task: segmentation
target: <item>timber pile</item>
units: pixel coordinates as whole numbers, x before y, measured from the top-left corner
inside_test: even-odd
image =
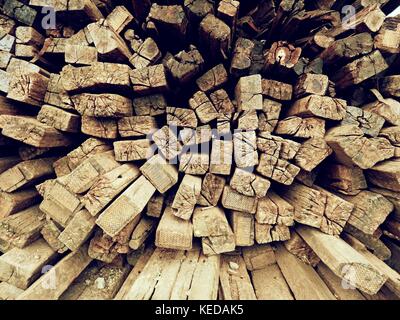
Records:
[[[44,0],[1,0],[0,38],[0,299],[351,299],[400,299],[400,74],[400,16],[388,17],[399,1],[345,1],[243,0],[133,1],[91,0],[68,3]],[[43,29],[41,7],[53,5],[58,23],[54,29]],[[343,5],[354,5],[357,14],[345,23],[340,14]]]

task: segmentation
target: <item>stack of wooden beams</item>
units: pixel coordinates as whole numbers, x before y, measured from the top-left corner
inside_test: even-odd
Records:
[[[400,84],[400,17],[389,16],[398,1],[382,0],[377,1],[211,0],[133,0],[123,6],[112,0],[89,0],[65,4],[55,0],[3,0],[0,11],[0,299],[124,299],[235,300],[254,299],[385,300],[400,299]],[[56,24],[51,27],[40,8],[53,6]],[[356,14],[347,20],[341,18],[342,7],[350,5]]]

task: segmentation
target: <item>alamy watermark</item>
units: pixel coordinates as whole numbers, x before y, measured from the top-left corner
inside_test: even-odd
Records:
[[[347,6],[342,7],[341,13],[344,15],[341,22],[342,22],[342,27],[347,30],[351,29],[355,29],[356,23],[356,9],[354,6],[350,5],[345,5]]]
[[[52,29],[56,29],[56,13],[54,7],[49,7],[51,6],[47,7],[42,7],[41,12],[44,15],[41,21],[41,25],[43,29],[47,30]]]
[[[348,265],[346,265],[342,268],[341,273],[341,279],[342,277],[341,285],[343,289],[348,290],[355,290],[356,288],[356,284],[357,272],[354,266]]]
[[[351,5],[346,5],[341,8],[341,13],[343,16],[341,21],[344,29],[355,29],[356,15],[357,12],[355,7]],[[44,30],[52,29],[56,29],[56,12],[54,7],[49,6],[45,6],[41,8],[41,13],[45,15],[42,18],[41,25]]]

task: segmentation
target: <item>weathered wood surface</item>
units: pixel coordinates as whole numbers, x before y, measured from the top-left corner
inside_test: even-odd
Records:
[[[267,132],[263,132],[258,134],[257,141],[257,147],[260,152],[279,158],[286,160],[292,160],[297,153],[301,145],[294,141],[277,136],[273,135]]]
[[[145,164],[140,168],[141,173],[151,182],[160,193],[164,193],[168,190],[178,182],[178,172],[176,168],[159,155],[155,155],[147,160]]]
[[[276,253],[277,262],[285,278],[292,293],[296,300],[336,300],[334,296],[316,272],[311,266],[307,265],[298,259],[284,248],[283,244],[279,244]],[[302,277],[297,276],[302,273]]]
[[[138,168],[132,164],[124,164],[110,171],[99,177],[99,179],[94,183],[86,194],[81,198],[81,202],[90,213],[95,216],[119,194],[123,190],[140,175]]]
[[[61,131],[70,132],[78,132],[80,127],[80,120],[79,116],[69,112],[50,105],[42,105],[42,106],[37,116],[37,120],[52,127]]]
[[[232,211],[230,217],[233,233],[234,231],[235,242],[237,246],[241,246],[246,247],[254,245],[255,231],[255,224],[254,215],[248,213],[236,211]]]
[[[153,134],[153,139],[157,147],[159,152],[164,156],[166,160],[171,160],[178,156],[181,152],[182,146],[175,132],[168,126],[164,126]]]
[[[33,188],[29,188],[24,190],[19,191],[15,191],[12,193],[0,192],[0,199],[2,204],[0,208],[0,217],[3,218],[8,216],[12,214],[25,209],[39,202],[40,200],[40,196],[38,192]]]
[[[388,123],[396,126],[400,124],[400,120],[399,116],[400,112],[400,105],[398,101],[394,99],[390,98],[385,98],[375,89],[371,89],[372,92],[378,100],[367,104],[362,107],[364,111],[365,110],[377,114],[385,119]]]
[[[115,295],[114,300],[124,300],[126,295],[127,295],[131,287],[138,277],[149,260],[154,251],[154,247],[147,247],[141,255],[137,261],[122,285],[121,286],[117,294]]]
[[[286,249],[304,263],[313,267],[317,266],[320,262],[320,259],[306,242],[300,237],[298,233],[294,230],[291,234],[291,239],[283,243]]]
[[[296,228],[300,235],[328,267],[338,276],[345,279],[349,272],[355,273],[352,279],[346,279],[349,281],[359,289],[369,294],[376,294],[387,280],[387,276],[382,273],[364,257],[351,247],[344,240],[328,235],[322,233],[314,229],[307,227]]]
[[[260,157],[259,163],[256,169],[260,174],[266,177],[285,185],[291,185],[299,172],[300,168],[290,163],[284,159],[280,159],[272,155],[267,155],[269,154],[262,153]]]
[[[294,210],[293,206],[286,201],[275,193],[270,191],[267,196],[260,199],[259,200],[255,217],[259,224],[276,225],[292,226],[294,223]]]
[[[329,83],[329,79],[326,75],[312,74],[308,73],[304,73],[303,75],[298,78],[296,85],[294,89],[294,94],[297,98],[301,96],[310,95],[312,94],[324,96],[327,91]]]
[[[315,116],[327,119],[336,120],[342,120],[346,113],[347,104],[344,100],[328,97],[316,95],[310,95],[310,96],[297,100],[291,107],[288,112],[288,116],[298,116],[302,117],[311,116]]]
[[[365,137],[363,131],[355,125],[345,125],[330,129],[326,134],[325,139],[328,144],[334,151],[336,159],[341,163],[345,165],[352,166],[356,165],[362,169],[369,169],[379,162],[394,157],[394,148],[386,138],[369,138]]]
[[[231,74],[237,77],[246,75],[250,71],[253,61],[252,62],[253,57],[253,53],[255,50],[255,43],[249,39],[241,37],[239,37],[236,41],[235,45],[233,49],[233,56],[231,62],[230,70]]]
[[[398,170],[400,166],[400,162],[395,160],[393,161],[386,161],[371,168],[367,173],[367,177],[370,182],[379,187],[385,188],[394,191],[398,192],[400,190]]]
[[[365,190],[354,196],[339,195],[346,200],[354,204],[354,209],[348,221],[348,224],[367,234],[372,235],[385,220],[392,211],[393,209],[393,204],[383,196],[380,194]]]
[[[224,208],[243,212],[255,214],[258,201],[257,197],[251,197],[243,195],[237,192],[230,187],[225,185],[222,197],[222,204]]]
[[[276,67],[280,70],[285,71],[294,67],[297,63],[300,57],[302,52],[302,48],[297,48],[291,44],[285,41],[279,41],[273,43],[270,49],[266,52],[265,57],[266,62],[265,62],[267,70],[270,70]]]
[[[345,62],[351,59],[359,56],[363,54],[367,54],[371,52],[373,48],[373,39],[369,33],[359,33],[346,38],[337,40],[335,41],[327,48],[320,54],[320,58],[322,58],[325,64],[332,64],[341,62]]]
[[[122,64],[108,63],[99,63],[101,62],[88,66],[75,68],[69,65],[63,68],[60,80],[65,90],[71,93],[97,88],[107,89],[130,90],[129,72],[130,68],[127,66]]]
[[[177,251],[157,248],[138,277],[124,297],[125,300],[153,300],[164,299],[187,300],[206,299],[213,300],[217,299],[220,263],[220,256],[206,257],[199,253],[199,249],[194,249],[190,251]],[[161,278],[158,274],[162,274]]]
[[[276,100],[283,101],[288,101],[292,99],[293,92],[293,88],[292,85],[274,80],[266,79],[262,79],[262,93],[263,95]]]
[[[164,58],[166,68],[174,80],[181,84],[186,84],[194,78],[199,74],[203,68],[204,60],[201,54],[195,46],[191,45],[189,51],[181,51],[174,56],[170,55],[166,55]]]
[[[229,227],[228,231],[223,235],[204,237],[202,239],[202,248],[204,255],[209,256],[213,256],[225,253],[233,252],[235,249],[236,243],[235,245],[235,240],[233,232]]]
[[[339,164],[327,164],[323,169],[323,173],[325,177],[324,181],[321,181],[322,184],[338,192],[348,195],[356,195],[361,192],[361,190],[367,189],[367,182],[362,169],[356,167],[352,167]]]
[[[223,256],[221,260],[220,282],[221,286],[221,294],[224,300],[256,300],[256,297],[253,286],[251,282],[250,277],[246,269],[245,263],[242,257],[238,256]]]
[[[247,196],[261,198],[266,196],[271,184],[268,180],[245,170],[238,168],[236,168],[230,182],[230,186],[235,190],[240,193]]]
[[[46,0],[4,0],[0,17],[0,252],[0,299],[108,300],[113,299],[223,299],[227,300],[258,299],[357,299],[398,299],[399,295],[400,185],[400,114],[399,89],[400,18],[390,16],[396,1],[381,0],[333,1],[277,1],[193,0],[165,1],[133,0],[128,5],[107,0],[72,1]],[[40,8],[54,6],[57,20],[55,26],[44,26],[52,20]],[[38,243],[42,243],[48,255],[28,251]],[[357,10],[351,18],[341,9],[350,4]]]
[[[113,61],[118,62],[122,62],[128,59],[131,55],[131,53],[125,42],[123,40],[113,28],[110,22],[113,23],[108,19],[101,19],[96,22],[87,25],[87,29],[91,37],[99,55],[101,57],[105,60]]]
[[[246,132],[239,132],[235,133],[233,137],[234,157],[235,162],[237,167],[242,168],[247,168],[256,166],[259,162],[258,158],[257,145],[257,139],[255,131],[248,131]]]
[[[10,73],[7,94],[7,98],[20,102],[29,104],[35,106],[39,106],[43,103],[49,79],[45,76],[39,73],[30,72],[20,73],[15,73]]]
[[[61,254],[65,253],[68,249],[58,238],[62,232],[61,227],[57,225],[54,221],[49,218],[44,226],[41,231],[41,234],[43,238],[52,249],[53,250]]]
[[[189,104],[192,109],[195,110],[197,116],[201,122],[205,124],[210,122],[218,117],[218,113],[216,109],[213,104],[204,92],[200,91],[197,91],[189,101]]]
[[[314,117],[306,118],[296,117],[298,116],[292,116],[277,122],[277,126],[275,130],[275,134],[286,135],[301,138],[320,138],[324,137],[325,133],[325,121],[322,119]]]
[[[158,220],[146,217],[142,217],[142,218],[133,231],[131,236],[131,240],[129,242],[129,247],[134,250],[138,250],[144,243],[148,237],[152,234],[155,229],[157,225],[156,223],[157,221]]]
[[[191,148],[192,146],[205,144],[210,142],[212,138],[212,131],[211,126],[207,124],[207,125],[198,126],[196,129],[187,128],[183,128],[179,133],[179,137],[183,145],[184,146],[189,147],[189,153],[193,152],[194,153],[203,153],[207,154],[207,149],[204,153],[200,148],[200,150],[194,149],[196,148]]]
[[[0,120],[2,123],[4,119],[4,124],[1,124],[2,131],[1,132],[4,136],[23,142],[23,143],[37,147],[53,147],[68,146],[71,142],[71,140],[61,132],[50,126],[42,123],[32,117],[3,115],[2,117],[7,117]]]
[[[244,77],[240,78],[236,86],[235,90],[235,94],[238,107],[238,111],[259,110],[263,109],[262,88],[261,75],[251,75],[253,76]]]
[[[161,63],[157,65],[151,66],[144,68],[131,70],[129,74],[132,85],[134,92],[141,94],[156,93],[160,93],[164,92],[168,90],[168,84],[166,79],[165,70],[164,66]]]
[[[198,124],[198,121],[195,112],[189,109],[181,108],[169,107],[168,106],[166,110],[167,114],[167,124],[171,126],[184,127],[192,128],[196,128]]]
[[[80,210],[82,206],[80,202],[80,198],[75,194],[69,190],[63,185],[55,180],[54,182],[45,189],[43,195],[44,200],[40,204],[40,209],[62,226],[66,226],[70,219],[72,218],[73,214]]]
[[[25,161],[20,162],[11,168],[7,170],[0,174],[0,190],[6,192],[12,192],[21,188],[30,186],[36,183],[42,179],[48,178],[53,174],[54,170],[52,164],[56,158],[40,158],[42,159],[37,159]]]
[[[190,220],[185,220],[178,217],[175,214],[176,211],[171,207],[167,207],[164,212],[161,219],[156,231],[156,238],[155,242],[156,246],[163,248],[175,249],[180,250],[188,250],[192,248],[193,228],[192,224]]]
[[[374,38],[374,43],[375,47],[382,51],[382,52],[395,54],[399,53],[400,45],[400,39],[397,32],[398,28],[399,22],[397,17],[387,17],[384,22],[379,32]]]
[[[155,24],[156,29],[159,31],[161,36],[171,37],[183,41],[186,35],[187,31],[188,21],[183,9],[182,6],[176,5],[167,6],[159,5],[154,3],[151,7],[149,12],[148,19]]]
[[[399,97],[398,85],[399,81],[399,76],[397,75],[393,75],[395,76],[389,76],[382,78],[380,82],[381,88],[382,93],[389,96],[395,97]]]
[[[137,219],[151,197],[155,193],[155,188],[144,176],[140,176],[137,180],[130,185],[109,207],[102,213],[96,221],[96,224],[100,226],[109,236],[116,236],[125,227],[131,222]],[[124,207],[124,211],[120,209]]]
[[[334,295],[338,300],[349,300],[353,301],[358,300],[365,300],[362,294],[356,289],[351,288],[347,289],[343,285],[343,280],[332,272],[325,264],[319,263],[316,270],[317,270],[318,274],[323,280],[327,285]]]
[[[181,154],[180,158],[179,171],[187,174],[198,175],[203,175],[207,173],[209,168],[209,162],[210,162],[208,153],[188,152],[187,153]]]
[[[136,97],[132,100],[135,113],[138,116],[154,116],[159,115],[165,113],[166,105],[165,97],[161,94],[154,94],[152,95],[148,95],[140,97]]]
[[[124,117],[132,115],[132,104],[131,100],[122,96],[114,94],[96,94],[82,93],[71,97],[72,102],[75,110],[79,112],[82,116],[103,117]]]
[[[20,295],[23,293],[23,290],[16,287],[7,283],[8,282],[1,282],[0,285],[0,300],[14,300]]]
[[[229,175],[231,171],[231,167],[233,160],[233,142],[229,140],[225,140],[213,139],[212,142],[212,146],[210,158],[210,173],[224,175]]]
[[[300,223],[317,228],[320,228],[325,233],[338,236],[342,231],[346,223],[351,216],[354,205],[323,189],[315,186],[311,188],[301,184],[297,183],[285,188],[285,191],[280,195],[294,207],[294,220]]]
[[[127,117],[122,117],[118,122],[118,131],[121,137],[139,137],[148,135],[157,130],[157,124],[155,118],[151,116],[129,116]]]
[[[113,148],[106,142],[99,139],[93,138],[89,138],[83,142],[80,146],[70,152],[65,156],[56,161],[53,165],[57,176],[60,176],[68,174],[84,161],[93,155],[111,150]]]
[[[277,264],[273,264],[262,269],[251,271],[252,279],[256,296],[258,300],[294,300],[293,296],[288,285]]]
[[[173,201],[171,207],[176,210],[172,211],[174,215],[182,219],[186,220],[190,220],[191,217],[201,191],[201,186],[202,182],[201,178],[186,173],[182,180],[176,193]]]
[[[205,92],[209,92],[217,89],[221,86],[228,81],[228,75],[226,70],[223,65],[224,64],[219,64],[209,70],[196,80],[196,83],[200,90],[204,91]]]
[[[57,178],[57,182],[61,183],[66,189],[76,194],[81,194],[86,192],[95,183],[99,176],[108,172],[119,166],[119,163],[115,159],[115,155],[113,151],[108,151],[103,153],[97,154],[91,157],[83,162],[68,174]]]
[[[226,182],[225,178],[219,176],[211,173],[207,173],[203,179],[199,198],[198,199],[198,204],[204,206],[216,206],[221,196]]]
[[[264,99],[263,102],[263,106],[262,111],[258,116],[258,126],[260,130],[266,132],[270,132],[272,133],[275,129],[278,123],[281,112],[282,106],[282,104],[273,100],[268,99]]]
[[[303,143],[295,157],[295,162],[299,167],[308,172],[312,171],[314,169],[332,153],[332,150],[323,138],[311,138]]]
[[[136,140],[131,140],[117,141],[113,143],[114,147],[115,157],[116,160],[122,162],[127,162],[141,160],[149,159],[153,153],[151,148],[151,144],[150,140],[146,139],[140,139]]]
[[[261,270],[267,267],[276,263],[276,257],[275,259],[274,249],[269,245],[254,245],[256,246],[242,248],[243,258],[245,262],[247,270],[252,271]]]
[[[387,260],[391,257],[391,253],[389,249],[380,239],[381,234],[381,230],[377,229],[373,235],[368,235],[354,227],[349,224],[347,224],[345,228],[345,232],[350,235],[357,239],[361,242],[377,257],[382,260]],[[349,236],[346,233],[345,236]]]
[[[258,244],[266,244],[270,243],[275,242],[285,241],[290,239],[290,231],[288,227],[284,225],[276,224],[278,225],[261,224],[255,221],[255,239]]]
[[[231,30],[229,26],[224,22],[220,19],[216,17],[212,14],[209,14],[201,21],[199,29],[199,37],[201,40],[201,48],[206,49],[208,59],[213,62],[217,61],[221,59],[227,59],[229,55],[231,47]]]
[[[387,69],[388,65],[379,50],[376,50],[371,53],[350,63],[338,71],[332,78],[336,83],[337,87],[342,89],[350,86],[359,84],[368,79]]]
[[[143,68],[153,64],[157,62],[161,57],[161,53],[158,47],[156,42],[151,38],[146,38],[141,44],[136,47],[138,48],[132,46],[134,50],[134,54],[129,59],[130,63],[136,68]]]
[[[59,235],[58,240],[60,241],[73,252],[77,250],[87,241],[95,227],[95,219],[87,210],[83,209],[75,214],[61,234]]]
[[[201,237],[220,236],[229,233],[230,227],[226,216],[223,210],[217,207],[208,207],[200,208],[200,207],[195,209],[192,220],[193,224],[193,231],[195,237]]]
[[[45,223],[45,215],[40,211],[38,206],[36,205],[21,211],[1,220],[0,225],[0,250],[4,252],[14,247],[23,248],[35,241],[40,237],[40,232]]]
[[[94,63],[98,62],[98,53],[96,49],[97,48],[82,45],[66,44],[65,49],[65,62],[72,64],[79,65],[91,65]]]
[[[18,248],[13,248],[1,256],[0,261],[0,279],[24,290],[28,288],[42,273],[42,268],[53,261],[57,255],[53,250],[43,239],[39,239],[30,245],[22,249]]]
[[[399,209],[399,196],[397,192],[386,189],[374,187],[371,187],[370,190],[371,191],[382,195],[393,204],[394,208],[393,215],[395,219],[400,220]]]
[[[16,299],[21,300],[41,299],[39,300],[57,300],[71,284],[76,277],[83,271],[92,260],[87,254],[87,246],[84,246],[77,251],[70,253],[60,261],[22,294]],[[58,279],[55,283],[54,279]]]
[[[58,300],[110,300],[114,297],[128,273],[131,268],[127,265],[120,266],[118,265],[109,265],[101,266],[91,265],[81,273],[74,281],[71,285],[62,295]]]
[[[348,106],[346,112],[346,117],[343,119],[342,124],[355,125],[359,127],[366,135],[373,137],[377,137],[382,129],[383,125],[384,125],[385,119],[377,114],[372,112],[367,111],[359,108]]]

